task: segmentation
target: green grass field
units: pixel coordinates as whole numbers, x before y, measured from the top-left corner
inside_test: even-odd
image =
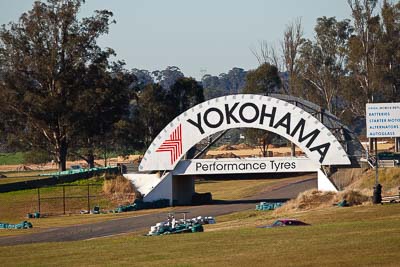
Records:
[[[65,195],[75,198],[66,199],[66,215],[63,215],[63,199],[62,201],[63,190],[61,186],[56,187],[52,186],[40,189],[40,196],[47,199],[41,199],[41,214],[47,217],[38,219],[27,219],[26,217],[27,213],[32,213],[38,211],[38,194],[37,189],[16,191],[7,193],[0,193],[0,222],[14,223],[18,223],[24,220],[28,220],[33,223],[34,228],[27,231],[0,231],[0,236],[7,236],[25,234],[41,231],[50,228],[92,223],[114,219],[127,217],[138,216],[154,212],[153,210],[145,210],[118,214],[112,213],[95,215],[79,214],[79,210],[87,209],[87,184],[101,184],[103,180],[97,177],[87,180],[80,180],[66,185],[80,185],[79,187],[73,186],[65,186]],[[103,210],[107,211],[115,209],[119,203],[112,201],[102,193],[102,186],[90,186],[90,196],[97,196],[90,199],[90,205],[92,209],[96,204]],[[162,211],[167,212],[171,210],[171,208],[157,210],[158,212]],[[11,175],[20,175],[16,172]],[[18,178],[23,180],[23,176]],[[27,171],[24,175],[28,175]]]
[[[23,164],[24,162],[24,152],[17,152],[15,153],[0,153],[0,165],[12,165]]]
[[[24,190],[5,193],[0,193],[0,222],[7,222],[14,223],[24,219],[27,213],[31,213],[39,210],[38,197],[38,189],[32,189],[30,190]],[[87,184],[101,183],[96,177],[91,179],[78,181],[66,184],[65,188],[66,204],[66,213],[77,213],[83,209],[87,209]],[[51,186],[51,187],[40,188],[41,206],[41,213],[46,214],[54,214],[58,215],[63,214],[63,188],[60,186]],[[115,208],[115,204],[110,201],[107,197],[102,194],[102,186],[90,186],[90,193],[91,197],[89,203],[92,209],[96,205],[98,205],[104,209],[110,209]],[[67,186],[69,185],[81,185],[79,186]]]
[[[400,205],[378,205],[347,208],[332,208],[295,214],[296,217],[312,224],[312,226],[265,229],[255,228],[256,225],[271,223],[275,216],[270,212],[262,212],[248,211],[217,218],[217,224],[206,226],[204,233],[150,237],[144,237],[137,233],[114,237],[75,242],[34,244],[9,247],[3,247],[0,256],[1,262],[7,266],[79,266],[83,265],[110,266],[128,265],[133,266],[398,266],[400,255],[398,251],[400,244]],[[241,222],[241,227],[229,227],[229,223]]]
[[[41,212],[45,214],[49,213],[52,215],[47,218],[33,221],[35,230],[79,224],[98,222],[116,218],[121,218],[125,216],[132,216],[139,214],[148,213],[153,211],[143,211],[131,213],[124,215],[119,214],[85,215],[76,214],[82,209],[87,209],[87,198],[81,198],[79,199],[67,199],[66,203],[68,216],[60,216],[63,211],[63,206],[62,199],[41,200]],[[231,200],[238,199],[251,195],[250,192],[257,193],[269,185],[273,185],[279,182],[285,181],[288,179],[272,180],[242,180],[232,181],[228,180],[216,181],[202,181],[196,184],[196,192],[206,192],[211,191],[215,199]],[[16,223],[26,219],[26,214],[38,211],[38,198],[37,189],[25,190],[0,194],[0,222]],[[91,200],[91,206],[98,205],[103,209],[114,209],[117,205],[102,195],[101,187],[91,187],[91,194],[102,196]],[[62,196],[62,187],[49,187],[40,190],[41,197],[46,198],[58,197]],[[81,187],[66,187],[66,195],[71,196],[86,195],[87,186]],[[94,179],[78,181],[70,184],[76,184],[85,185],[89,183],[102,183]],[[0,232],[0,236],[19,234],[22,232],[10,231],[5,232]],[[26,230],[21,233],[28,233]],[[166,212],[171,209],[165,209]]]
[[[0,260],[4,266],[79,266],[83,265],[98,266],[117,266],[121,265],[140,266],[397,266],[400,261],[398,250],[400,246],[400,204],[389,205],[368,205],[345,208],[334,207],[279,215],[273,212],[249,210],[217,217],[217,224],[205,226],[205,233],[149,237],[144,237],[143,232],[75,242],[29,244],[9,247],[1,247]],[[196,192],[212,192],[215,199],[239,199],[259,192],[269,186],[273,186],[278,180],[244,180],[226,181],[203,181],[196,183]],[[33,221],[34,229],[19,231],[0,230],[0,236],[30,233],[53,227],[59,227],[135,216],[155,212],[150,209],[136,212],[119,214],[54,216]],[[14,211],[24,209],[14,203],[15,199],[28,201],[30,195],[34,194],[35,190],[27,190],[0,195],[0,222],[3,214],[8,214],[8,218],[19,221],[22,217],[15,217]],[[278,218],[297,218],[312,225],[304,227],[289,227],[266,229],[256,227],[269,224]],[[54,189],[48,189],[47,196],[58,195]],[[156,211],[167,212],[172,208]],[[86,184],[88,181],[76,183]]]

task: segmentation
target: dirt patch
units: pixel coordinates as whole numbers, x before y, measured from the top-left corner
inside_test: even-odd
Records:
[[[118,156],[115,160],[115,161],[120,162],[136,162],[141,160],[141,155],[128,155],[124,156]]]
[[[32,168],[29,167],[25,165],[21,165],[17,167],[16,170],[17,171],[32,171]]]
[[[236,149],[237,150],[250,149],[254,149],[255,147],[248,144],[240,143],[242,144],[233,145],[232,147]]]
[[[215,150],[220,151],[224,151],[237,150],[236,148],[230,145],[223,145],[219,147]]]
[[[210,159],[227,158],[241,158],[235,154],[231,152],[227,153],[225,153],[213,155],[206,155],[205,157],[206,159]]]
[[[4,172],[15,171],[34,170],[32,171],[47,170],[56,170],[58,166],[53,162],[49,162],[47,163],[39,164],[9,165],[0,165],[0,171]],[[127,163],[140,161],[142,155],[128,155],[130,156],[123,157],[107,158],[107,165],[115,166],[119,163]],[[74,161],[67,161],[66,164],[67,170],[73,165],[79,165],[84,168],[87,168],[87,163],[82,160],[78,160]],[[95,166],[100,166],[100,167],[104,166],[104,159],[95,159]]]

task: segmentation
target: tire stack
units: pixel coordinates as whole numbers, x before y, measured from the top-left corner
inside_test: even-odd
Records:
[[[260,202],[260,203],[256,205],[256,210],[260,211],[275,210],[275,209],[280,207],[285,203],[281,202]]]

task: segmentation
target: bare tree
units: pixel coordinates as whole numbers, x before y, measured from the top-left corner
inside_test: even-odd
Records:
[[[256,49],[252,48],[251,51],[256,58],[260,66],[264,64],[267,64],[272,65],[277,67],[279,71],[283,71],[283,67],[281,57],[278,52],[275,46],[271,44],[270,44],[266,41],[261,41],[260,40],[258,49]]]
[[[297,66],[299,54],[299,49],[304,42],[302,25],[300,17],[287,26],[283,35],[283,40],[280,41],[280,49],[277,49],[276,46],[266,41],[260,41],[258,49],[251,49],[252,53],[257,59],[260,66],[265,63],[276,66],[281,73],[287,73],[288,79],[283,81],[282,86],[284,93],[289,94],[301,95],[298,88],[296,91],[296,85],[298,82],[298,66]]]
[[[284,38],[281,44],[281,48],[284,61],[284,66],[285,70],[288,74],[288,83],[283,83],[283,87],[286,93],[301,96],[301,92],[299,90],[297,85],[299,73],[298,66],[299,51],[304,41],[303,34],[304,36],[302,25],[301,18],[297,18],[297,19],[288,25],[287,26],[284,32]]]

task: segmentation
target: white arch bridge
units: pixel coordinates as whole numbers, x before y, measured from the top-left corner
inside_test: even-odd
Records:
[[[339,168],[359,167],[359,160],[365,152],[362,146],[354,134],[333,115],[325,111],[315,104],[298,98],[281,95],[272,95],[268,96],[249,94],[239,94],[220,97],[199,104],[181,114],[168,124],[153,141],[140,163],[139,170],[143,174],[128,174],[127,177],[133,180],[142,190],[145,201],[151,201],[163,198],[169,199],[171,203],[184,204],[190,203],[194,190],[194,177],[205,175],[284,173],[318,172],[318,189],[323,190],[338,190],[328,177]],[[210,143],[205,147],[198,149],[198,143],[212,135],[215,141],[229,130],[235,128],[256,128],[275,133],[285,138],[297,146],[305,153],[306,157],[296,157],[294,152],[291,157],[272,157],[221,159],[201,159],[202,154],[214,143]],[[163,175],[150,174],[156,172]]]

